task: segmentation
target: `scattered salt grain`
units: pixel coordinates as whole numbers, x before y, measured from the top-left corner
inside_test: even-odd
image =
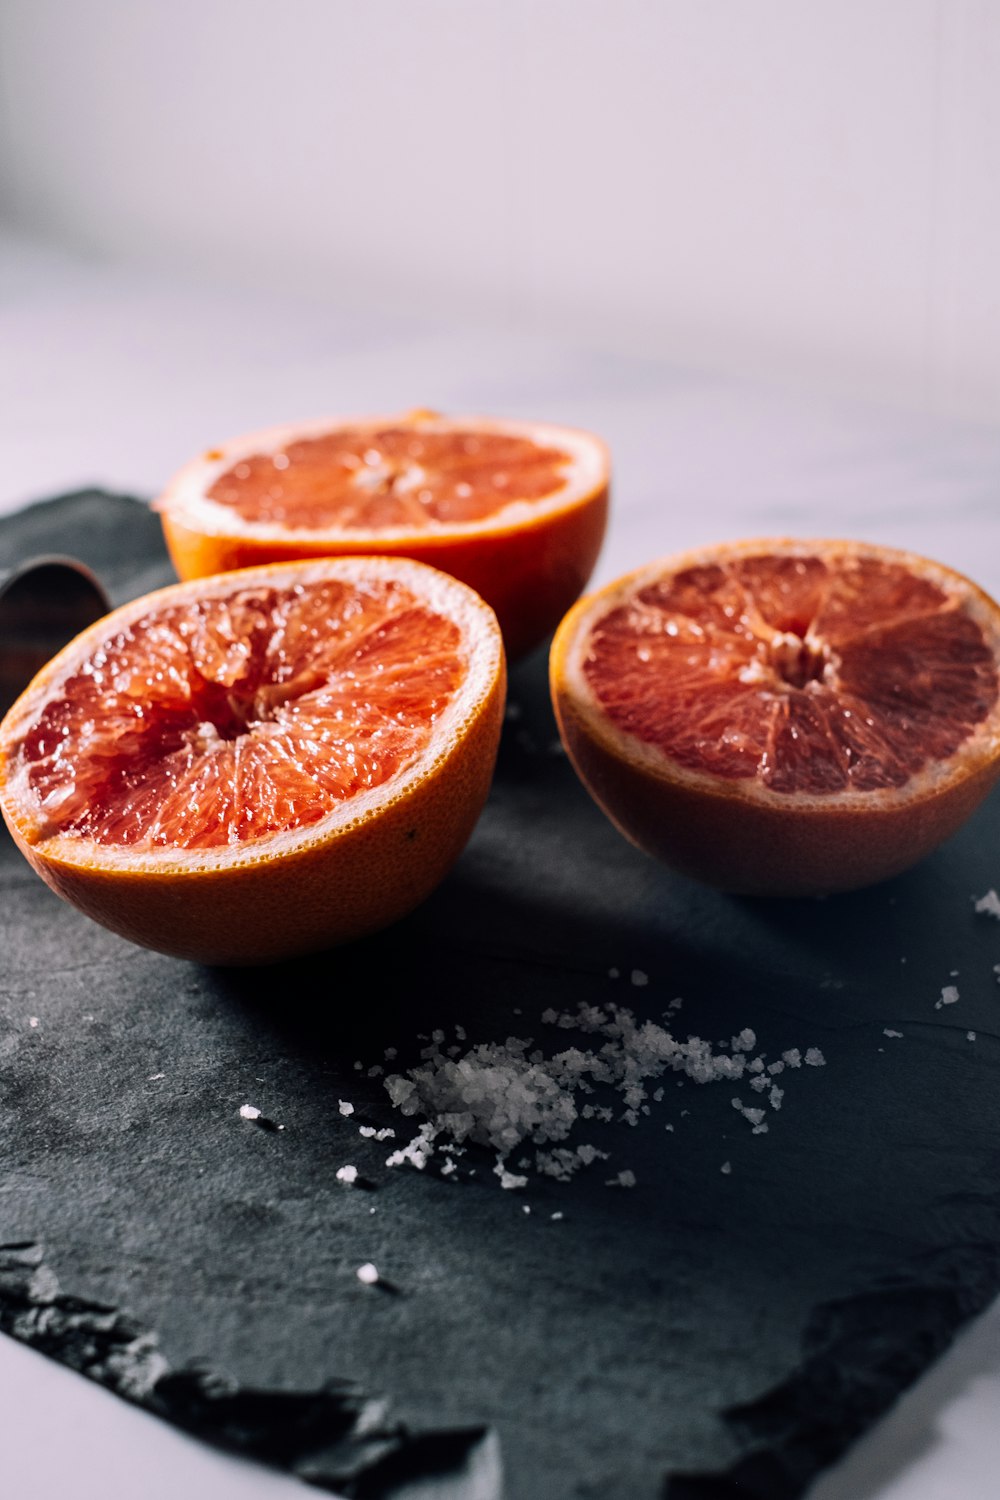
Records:
[[[887,1027],[883,1029],[883,1035],[890,1038],[901,1038],[904,1034],[900,1031]]]
[[[621,1006],[580,1003],[573,1012],[549,1007],[540,1015],[543,1025],[580,1034],[581,1039],[549,1055],[530,1038],[507,1037],[504,1041],[479,1043],[464,1049],[446,1045],[442,1028],[425,1038],[419,1063],[404,1074],[389,1074],[383,1082],[391,1103],[403,1116],[423,1119],[417,1135],[386,1158],[387,1167],[408,1164],[422,1171],[436,1153],[475,1144],[496,1152],[495,1174],[508,1190],[525,1188],[530,1170],[562,1182],[608,1155],[587,1142],[574,1146],[566,1143],[581,1121],[622,1121],[634,1127],[665,1097],[662,1082],[650,1095],[645,1084],[673,1071],[677,1084],[748,1079],[753,1090],[778,1110],[784,1093],[769,1086],[772,1077],[787,1066],[800,1068],[803,1060],[800,1049],[790,1049],[779,1063],[765,1066],[765,1056],[750,1057],[758,1039],[749,1026],[718,1047],[694,1034],[681,1041],[672,1031]],[[737,1104],[756,1134],[767,1132],[764,1109],[744,1108],[741,1100]],[[617,1091],[622,1101],[617,1110],[590,1097],[599,1089]],[[823,1065],[820,1049],[809,1048],[804,1059],[811,1066]],[[534,1157],[517,1153],[527,1143],[537,1148]],[[665,1017],[683,1004],[678,997]]]
[[[380,1279],[380,1274],[374,1264],[370,1263],[366,1263],[358,1267],[355,1274],[358,1280],[365,1285],[374,1285],[378,1283]]]
[[[967,1040],[971,1042],[976,1042],[976,1031],[967,1031],[966,1036]]]
[[[617,980],[620,976],[620,970],[616,967],[611,967],[608,971],[608,977],[613,980]]]
[[[338,1107],[340,1115],[346,1117],[351,1116],[354,1112],[355,1108],[354,1104],[344,1100],[338,1100]]]
[[[1000,897],[995,889],[990,888],[980,899],[974,899],[974,909],[976,913],[989,915],[1000,921]]]
[[[556,1211],[550,1214],[550,1219],[557,1222],[563,1220],[564,1214],[560,1211]]]
[[[158,1081],[164,1079],[166,1075],[161,1072],[152,1075],[148,1075],[147,1081]]]
[[[940,998],[935,1004],[935,1009],[938,1010],[947,1005],[951,1005],[957,1003],[959,999],[959,992],[957,987],[953,985],[949,985],[942,988]]]
[[[813,1047],[809,1047],[806,1052],[804,1059],[806,1065],[814,1067],[824,1066],[826,1061],[824,1055],[820,1049]]]
[[[353,1165],[345,1165],[338,1169],[336,1173],[336,1180],[349,1185],[356,1183],[358,1176],[358,1169]]]
[[[362,1125],[359,1128],[359,1135],[365,1138],[373,1138],[376,1134],[376,1127]]]
[[[645,987],[648,983],[648,976],[644,971],[637,969],[633,969],[630,976],[631,984],[636,987]]]
[[[721,1173],[725,1175],[730,1175],[732,1171],[731,1161],[725,1161],[720,1168]]]
[[[376,1064],[369,1068],[366,1075],[369,1079],[380,1077],[385,1072],[382,1066]]]
[[[522,1212],[526,1215],[530,1215],[532,1210],[529,1204],[523,1204],[522,1207]]]
[[[242,1118],[248,1120],[258,1120],[262,1115],[262,1110],[249,1104],[245,1104],[240,1107],[239,1113]]]
[[[607,1180],[605,1185],[609,1187],[633,1188],[636,1184],[636,1179],[634,1173],[627,1169],[620,1172],[613,1178]]]
[[[394,1047],[389,1047],[384,1050],[384,1060],[390,1061],[396,1058],[397,1054],[397,1049]]]
[[[520,1190],[527,1186],[527,1176],[509,1172],[504,1165],[503,1160],[498,1158],[493,1172],[499,1177],[501,1187],[506,1190]]]
[[[29,1027],[33,1029],[39,1027],[39,1019],[37,1016],[29,1017]]]

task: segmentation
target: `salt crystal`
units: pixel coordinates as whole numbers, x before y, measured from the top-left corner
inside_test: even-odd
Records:
[[[384,1060],[389,1061],[395,1059],[397,1055],[397,1049],[394,1047],[389,1047],[384,1050]]]
[[[362,1125],[359,1128],[359,1135],[365,1138],[374,1138],[376,1134],[376,1127]]]
[[[883,1035],[890,1038],[901,1038],[904,1034],[900,1031],[887,1027],[883,1029]]]
[[[336,1179],[341,1182],[348,1184],[354,1184],[358,1177],[358,1171],[356,1167],[352,1165],[346,1165],[339,1168],[336,1173]]]
[[[338,1100],[338,1107],[340,1115],[347,1117],[353,1114],[355,1109],[354,1104],[344,1100]]]
[[[773,1109],[777,1110],[781,1108],[781,1104],[784,1096],[784,1090],[776,1086],[772,1086],[769,1096],[769,1101]]]
[[[935,1009],[940,1009],[944,1006],[953,1004],[958,1002],[959,998],[959,992],[957,987],[953,985],[949,985],[942,988],[940,998],[935,1004]]]
[[[522,1207],[522,1212],[526,1215],[530,1215],[531,1211],[530,1205],[524,1204]]]
[[[561,1221],[564,1216],[562,1211],[556,1211],[550,1214],[550,1219],[553,1221]]]
[[[731,1161],[725,1161],[720,1168],[721,1173],[725,1175],[731,1174],[732,1170]]]
[[[260,1109],[249,1104],[245,1104],[240,1107],[239,1113],[242,1118],[249,1120],[256,1120],[261,1118],[262,1113]]]
[[[376,1078],[382,1076],[384,1070],[382,1066],[376,1064],[369,1068],[366,1076],[369,1078]]]
[[[732,1038],[731,1045],[731,1049],[735,1052],[748,1052],[752,1050],[756,1044],[756,1036],[754,1032],[751,1028],[744,1028],[737,1036]]]
[[[616,967],[611,967],[608,971],[608,977],[613,980],[617,980],[620,976],[620,970]]]
[[[974,900],[974,909],[976,913],[989,915],[1000,921],[1000,897],[995,889],[990,888],[983,897]]]
[[[788,1067],[798,1069],[802,1064],[802,1056],[799,1048],[792,1048],[782,1053],[782,1058]]]
[[[616,1177],[607,1180],[605,1185],[609,1187],[616,1187],[631,1188],[635,1186],[636,1180],[634,1173],[627,1169],[618,1173]]]
[[[630,977],[632,985],[636,987],[645,987],[648,983],[648,976],[644,971],[637,969],[633,969]]]
[[[498,1159],[493,1172],[499,1177],[501,1188],[508,1190],[520,1190],[527,1186],[527,1176],[510,1173],[504,1165],[502,1159]]]
[[[374,1264],[370,1263],[366,1263],[358,1267],[355,1273],[358,1280],[365,1285],[374,1285],[378,1283],[380,1279],[380,1274]]]
[[[806,1065],[816,1067],[825,1065],[825,1056],[819,1048],[811,1047],[806,1050],[804,1060]]]
[[[652,1096],[653,1100],[658,1103],[661,1102],[664,1097],[665,1091],[662,1086],[655,1090]]]
[[[29,1027],[33,1029],[39,1027],[39,1017],[33,1016],[29,1018]]]
[[[976,1038],[976,1031],[967,1031],[966,1036],[967,1040],[971,1042],[975,1042]]]
[[[784,1071],[785,1063],[779,1059],[767,1066],[767,1071],[769,1075],[776,1076]]]

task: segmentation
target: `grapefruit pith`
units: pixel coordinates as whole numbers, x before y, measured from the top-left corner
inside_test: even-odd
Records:
[[[561,735],[577,773],[610,818],[633,842],[686,873],[738,894],[821,894],[868,885],[906,869],[955,831],[1000,777],[1000,607],[966,577],[909,553],[857,542],[769,540],[719,545],[642,568],[578,603],[558,630],[551,652],[551,687]]]
[[[187,579],[262,562],[342,554],[383,554],[412,557],[447,571],[473,587],[496,610],[509,655],[522,656],[550,633],[587,583],[603,540],[608,508],[609,465],[606,446],[590,433],[559,426],[476,417],[450,418],[422,410],[402,416],[326,420],[254,433],[209,451],[179,472],[156,503],[172,559],[180,577]]]
[[[63,897],[119,934],[159,951],[216,964],[261,962],[310,951],[378,929],[417,905],[442,879],[470,835],[490,786],[503,712],[505,669],[499,628],[490,610],[466,585],[406,559],[346,558],[273,565],[173,586],[132,602],[89,628],[46,666],[0,724],[0,806],[14,838],[36,871]]]

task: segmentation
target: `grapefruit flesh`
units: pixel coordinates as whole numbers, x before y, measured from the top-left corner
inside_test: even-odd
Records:
[[[318,563],[275,565],[164,590],[117,612],[90,629],[43,671],[0,728],[0,804],[27,858],[55,889],[118,932],[161,950],[217,962],[252,962],[308,950],[376,929],[416,904],[442,878],[470,833],[488,790],[503,712],[503,654],[495,617],[469,589],[419,564],[388,559],[344,559]]]
[[[556,637],[552,660],[553,697],[569,753],[598,800],[632,840],[687,872],[737,892],[794,894],[838,890],[866,884],[905,868],[954,831],[1000,775],[1000,608],[977,587],[944,567],[906,553],[854,543],[777,541],[726,545],[639,571],[577,606]]]
[[[210,451],[178,473],[157,503],[170,553],[181,578],[193,578],[262,561],[348,553],[378,553],[413,557],[452,573],[477,590],[498,614],[509,654],[521,655],[549,634],[586,584],[603,540],[608,508],[609,465],[605,447],[594,435],[565,427],[482,418],[450,418],[419,410],[403,417],[333,420],[257,432]]]

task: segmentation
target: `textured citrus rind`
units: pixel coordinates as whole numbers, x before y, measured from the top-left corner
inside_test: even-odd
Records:
[[[550,657],[550,685],[559,730],[569,758],[588,791],[619,830],[635,844],[685,874],[734,893],[793,896],[829,893],[868,886],[909,868],[958,830],[1000,778],[1000,703],[948,761],[931,764],[899,790],[829,794],[775,792],[757,779],[728,780],[686,768],[609,723],[580,669],[590,625],[645,584],[687,568],[757,554],[867,556],[897,562],[934,581],[972,613],[1000,664],[1000,607],[974,583],[951,569],[904,551],[845,541],[764,539],[707,548],[656,562],[618,579],[576,604],[557,630]]]
[[[567,427],[477,417],[439,418],[420,415],[417,424],[422,431],[444,431],[459,428],[520,437],[567,450],[575,461],[566,486],[548,499],[529,502],[515,500],[479,522],[432,524],[417,530],[394,527],[377,530],[284,528],[274,523],[246,522],[229,507],[207,498],[214,481],[240,458],[277,451],[293,441],[320,436],[342,426],[377,426],[408,421],[397,417],[336,418],[269,429],[228,442],[181,469],[156,502],[172,562],[183,580],[270,562],[323,556],[377,554],[412,558],[441,569],[469,585],[489,603],[499,619],[508,655],[519,658],[548,636],[588,582],[605,536],[609,503],[609,458],[604,444],[591,433]]]
[[[234,586],[276,585],[305,576],[370,576],[373,570],[397,578],[458,620],[471,661],[468,687],[444,716],[424,756],[384,787],[344,805],[302,832],[280,834],[235,850],[133,853],[65,835],[39,840],[10,756],[30,718],[58,684],[119,621],[133,619],[155,602],[204,596],[206,584],[181,584],[136,601],[84,632],[42,671],[0,726],[0,808],[17,845],[45,883],[85,914],[134,942],[175,956],[222,964],[254,964],[317,950],[379,930],[415,907],[438,885],[465,846],[488,794],[502,724],[505,694],[504,658],[495,619],[480,599],[458,582],[415,563],[378,559],[332,560],[316,565],[276,565],[211,580],[207,587],[218,593]]]

